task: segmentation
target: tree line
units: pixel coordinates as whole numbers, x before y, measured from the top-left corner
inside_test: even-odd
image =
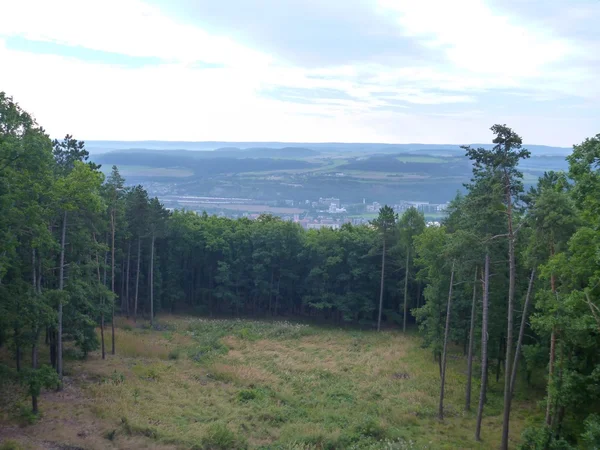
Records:
[[[518,164],[530,156],[519,135],[503,124],[492,127],[494,148],[464,148],[474,172],[464,194],[456,196],[441,226],[426,226],[423,215],[413,207],[399,217],[386,205],[370,225],[304,231],[299,225],[266,214],[255,220],[226,218],[185,211],[168,211],[141,186],[127,186],[116,165],[106,178],[98,165],[90,161],[84,143],[68,135],[62,140],[51,140],[42,127],[9,96],[0,93],[0,345],[11,350],[14,364],[1,370],[0,378],[16,371],[31,395],[34,414],[41,389],[62,386],[64,347],[85,354],[99,349],[103,358],[119,351],[114,331],[115,315],[149,320],[153,327],[157,312],[196,313],[211,316],[291,317],[380,329],[399,327],[404,333],[412,322],[417,322],[424,342],[438,362],[441,382],[439,416],[443,420],[446,363],[451,348],[462,349],[466,357],[465,410],[476,407],[477,420],[473,438],[481,439],[489,376],[504,380],[503,448],[507,448],[512,399],[517,382],[545,386],[544,418],[525,432],[523,448],[592,448],[600,442],[599,386],[600,378],[600,260],[600,134],[575,146],[569,158],[569,173],[547,172],[527,191]],[[39,345],[48,346],[49,361],[39,361]],[[480,394],[471,401],[477,386]]]

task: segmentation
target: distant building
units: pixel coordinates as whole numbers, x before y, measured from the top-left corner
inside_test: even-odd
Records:
[[[332,204],[335,204],[339,209],[340,205],[340,200],[339,198],[335,198],[331,197],[333,198],[319,198],[319,199],[318,203],[322,206],[328,206]]]
[[[381,207],[381,204],[378,202],[374,202],[370,205],[367,205],[367,212],[378,212]]]
[[[345,213],[346,211],[346,209],[342,207],[343,208],[338,207],[335,203],[331,203],[328,210],[329,213],[336,214]]]

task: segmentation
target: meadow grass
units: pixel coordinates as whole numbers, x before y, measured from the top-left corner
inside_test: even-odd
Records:
[[[491,382],[483,429],[483,443],[473,441],[475,414],[463,412],[466,360],[456,353],[448,362],[445,421],[438,420],[439,374],[430,352],[422,348],[420,338],[412,333],[359,331],[317,327],[282,321],[214,320],[172,316],[162,318],[154,330],[146,324],[119,321],[116,334],[117,354],[101,361],[97,352],[84,361],[68,361],[66,389],[61,393],[45,393],[39,403],[44,416],[36,424],[7,434],[8,438],[36,444],[41,437],[84,448],[313,449],[396,449],[493,448],[498,447],[501,427],[501,383]],[[529,415],[535,412],[534,399],[519,395],[515,402],[511,433],[513,444],[517,441]],[[0,426],[9,426],[10,418],[6,415]],[[473,398],[476,409],[477,386],[473,387]],[[107,346],[110,350],[110,332],[109,328]]]

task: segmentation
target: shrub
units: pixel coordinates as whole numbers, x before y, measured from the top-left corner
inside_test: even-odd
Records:
[[[0,450],[22,450],[25,448],[15,440],[6,440],[1,443],[0,444]]]
[[[242,402],[246,402],[261,398],[263,397],[262,392],[259,391],[255,389],[245,389],[238,392],[237,396],[239,401]]]
[[[217,423],[210,426],[206,434],[202,440],[202,449],[211,450],[216,450],[243,449],[247,448],[246,442],[242,439],[238,437],[226,426],[222,424]]]

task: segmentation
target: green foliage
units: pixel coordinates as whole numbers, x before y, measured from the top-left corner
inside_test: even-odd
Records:
[[[230,430],[226,425],[220,423],[216,423],[209,426],[205,436],[202,439],[202,445],[200,448],[204,450],[230,450],[243,449],[247,448],[246,442]]]
[[[29,395],[36,397],[40,395],[42,388],[49,389],[58,387],[59,381],[57,373],[51,366],[44,365],[37,369],[28,369],[24,370],[20,373],[21,381],[27,389]]]
[[[0,444],[0,450],[24,450],[24,447],[16,441],[12,440],[3,440]]]

